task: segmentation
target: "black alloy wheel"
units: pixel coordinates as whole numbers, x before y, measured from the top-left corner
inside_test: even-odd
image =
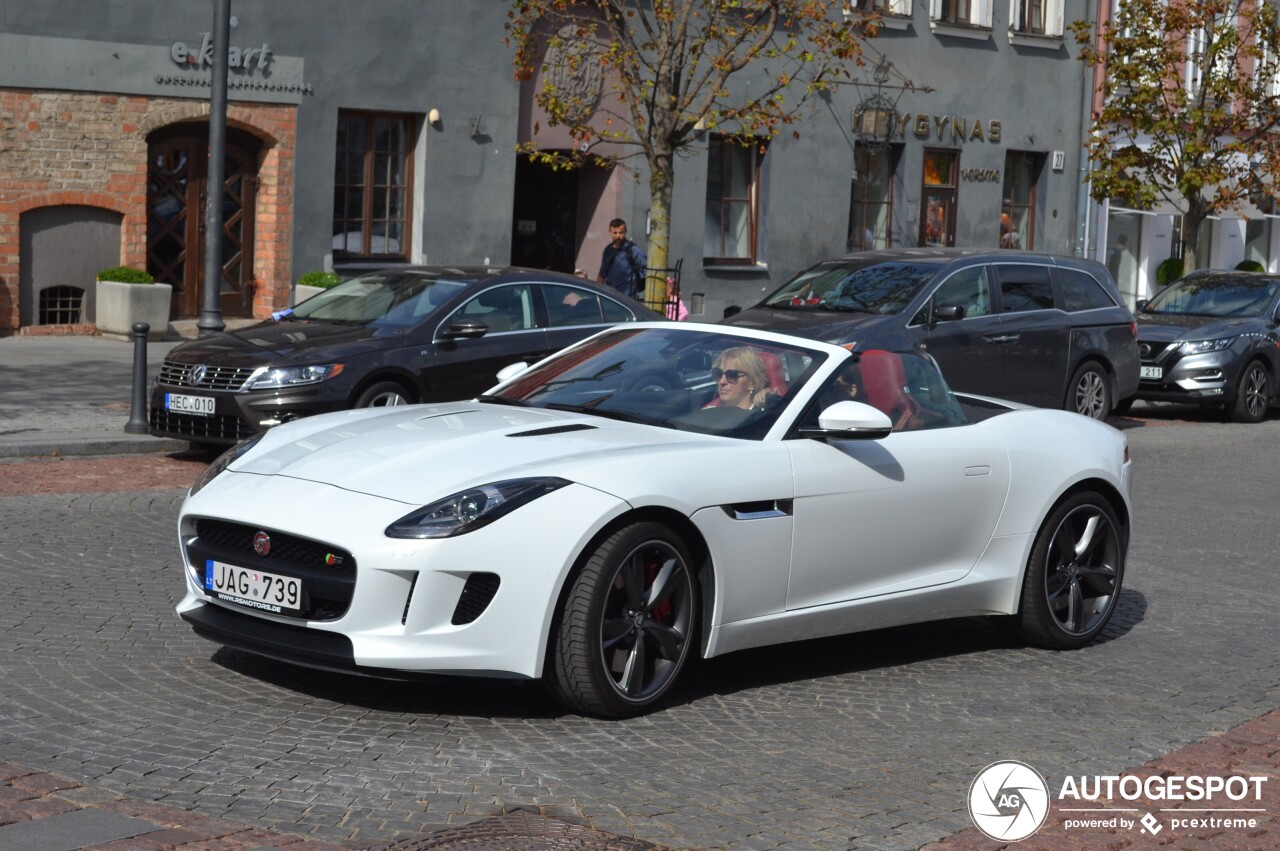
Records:
[[[1032,644],[1051,649],[1071,649],[1085,646],[1101,632],[1114,612],[1122,586],[1125,553],[1121,529],[1114,509],[1101,494],[1086,491],[1069,496],[1051,512],[1037,535],[1027,568],[1017,623],[1025,639]]]
[[[616,531],[595,550],[573,581],[561,613],[553,643],[552,669],[547,678],[552,693],[564,704],[583,712],[604,717],[625,717],[651,710],[676,682],[694,649],[698,614],[698,588],[687,547],[678,535],[658,523],[641,522]]]

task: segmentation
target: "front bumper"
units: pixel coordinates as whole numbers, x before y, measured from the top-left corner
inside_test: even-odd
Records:
[[[275,425],[302,417],[345,409],[347,405],[345,395],[323,383],[284,390],[266,390],[242,392],[212,391],[197,388],[168,385],[156,382],[151,390],[148,420],[150,434],[197,442],[231,445],[260,433]],[[197,414],[171,410],[167,402],[171,394],[209,398],[214,400],[213,414]]]
[[[200,636],[261,655],[311,667],[398,678],[408,675],[441,674],[534,678],[541,676],[550,628],[563,585],[581,551],[601,528],[628,508],[623,500],[579,484],[561,488],[474,532],[447,539],[407,540],[386,538],[382,530],[417,506],[287,477],[225,472],[185,504],[178,524],[187,592],[177,611]],[[315,542],[320,550],[350,553],[355,566],[346,606],[305,612],[311,617],[295,617],[256,610],[215,599],[201,585],[208,546],[195,532],[201,518]],[[320,565],[306,570],[256,556],[250,548],[251,532],[246,532],[243,554],[221,553],[222,560],[308,581]]]
[[[1143,377],[1139,384],[1137,398],[1141,400],[1206,404],[1223,404],[1234,391],[1238,368],[1238,357],[1229,349],[1223,351],[1194,355],[1178,358],[1142,359],[1141,366],[1144,373],[1159,369],[1160,378]]]

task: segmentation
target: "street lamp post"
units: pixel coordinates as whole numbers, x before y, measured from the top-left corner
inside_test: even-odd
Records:
[[[222,206],[225,177],[226,120],[230,16],[230,0],[216,0],[215,17],[213,33],[213,56],[211,86],[211,104],[209,124],[209,155],[206,210],[204,232],[205,258],[203,280],[202,306],[197,326],[200,336],[208,336],[222,331],[225,327],[220,308],[222,269],[222,235],[223,227]]]

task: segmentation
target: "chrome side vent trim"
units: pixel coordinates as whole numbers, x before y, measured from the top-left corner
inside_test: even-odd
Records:
[[[721,506],[727,515],[736,520],[755,520],[789,516],[793,513],[793,500],[788,498],[783,500],[771,500],[748,502],[725,505]]]

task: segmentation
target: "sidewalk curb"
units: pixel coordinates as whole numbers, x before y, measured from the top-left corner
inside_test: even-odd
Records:
[[[85,439],[71,435],[59,438],[51,438],[28,442],[6,443],[0,440],[0,459],[52,457],[83,457],[132,454],[158,454],[187,451],[190,447],[189,442],[173,439],[144,436],[130,437]]]

